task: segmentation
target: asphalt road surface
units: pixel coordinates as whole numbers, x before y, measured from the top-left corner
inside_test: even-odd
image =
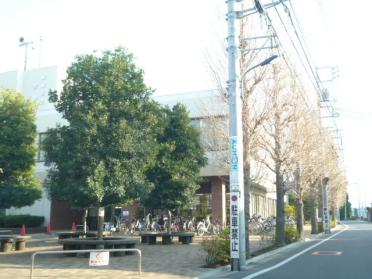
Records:
[[[345,228],[323,237],[300,245],[294,249],[290,249],[256,263],[250,264],[248,270],[235,273],[226,274],[219,278],[270,279],[368,279],[372,279],[372,224],[364,222],[351,221],[345,223]]]

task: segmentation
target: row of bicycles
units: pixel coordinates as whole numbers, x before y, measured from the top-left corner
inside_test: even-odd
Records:
[[[268,233],[274,230],[276,225],[276,218],[273,216],[266,218],[264,218],[258,215],[253,215],[249,220],[249,233],[252,235],[260,235],[264,233]],[[296,225],[296,222],[292,216],[285,216],[285,224],[288,225]]]
[[[168,221],[167,217],[161,216],[156,216],[152,217],[149,213],[145,218],[130,221],[126,220],[120,220],[119,218],[115,218],[115,225],[107,226],[107,230],[115,231],[119,231],[128,234],[134,234],[135,232],[148,231],[154,231],[154,232],[167,230],[168,226]],[[211,221],[209,216],[200,221],[196,221],[195,217],[189,218],[179,217],[177,216],[172,218],[171,231],[175,232],[182,231],[191,232],[195,232],[198,236],[209,235],[218,235],[221,231],[222,227],[218,221],[214,222]]]
[[[133,234],[136,232],[149,231],[158,232],[167,230],[168,226],[168,219],[163,216],[152,216],[149,214],[144,218],[130,221],[126,220],[120,220],[119,218],[115,218],[114,224],[109,223],[105,223],[105,230],[110,231],[119,231],[128,234]],[[190,218],[180,217],[177,216],[172,218],[171,231],[176,232],[182,231],[195,233],[199,236],[210,235],[219,235],[222,229],[222,226],[219,221],[212,222],[209,216],[197,222],[194,217]],[[276,225],[276,218],[273,216],[265,218],[258,215],[253,215],[248,222],[249,233],[252,235],[259,235],[273,231]],[[292,216],[286,216],[285,221],[287,225],[295,225],[296,223]]]

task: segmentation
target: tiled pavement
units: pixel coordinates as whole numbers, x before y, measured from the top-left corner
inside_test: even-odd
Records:
[[[89,267],[87,257],[68,257],[61,255],[40,255],[36,257],[36,263],[33,278],[58,278],[101,279],[108,278],[112,279],[131,278],[165,278],[163,279],[193,278],[209,270],[202,267],[204,263],[205,253],[201,248],[201,238],[196,237],[194,243],[187,245],[178,244],[168,245],[140,245],[136,246],[142,251],[142,276],[138,275],[138,267],[137,263],[138,257],[135,255],[127,255],[123,257],[110,257],[110,262],[109,266],[103,267]],[[30,278],[31,254],[36,251],[44,251],[61,250],[61,246],[57,244],[57,237],[44,234],[32,235],[32,239],[28,244],[26,251],[15,251],[7,253],[0,253],[0,279]],[[270,237],[263,239],[253,236],[250,242],[252,251],[261,249],[271,244]]]

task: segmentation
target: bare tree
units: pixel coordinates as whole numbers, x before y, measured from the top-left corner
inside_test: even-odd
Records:
[[[294,119],[294,96],[290,89],[288,75],[282,64],[271,65],[271,78],[265,80],[265,92],[269,104],[267,113],[267,117],[262,126],[259,142],[260,152],[258,152],[258,160],[264,164],[275,176],[276,198],[276,226],[275,241],[278,246],[285,245],[285,229],[284,196],[287,190],[284,179],[285,174],[290,173],[290,166],[293,156],[293,148],[292,141],[287,137],[290,131],[290,127],[293,123]]]
[[[308,107],[303,99],[304,92],[299,88],[298,84],[294,81],[292,89],[297,98],[294,114],[295,121],[293,123],[290,137],[293,142],[293,149],[294,155],[291,162],[294,173],[294,183],[292,193],[294,193],[296,202],[297,232],[299,240],[304,238],[304,223],[303,200],[306,192],[310,193],[314,193],[314,187],[317,187],[318,183],[312,182],[313,178],[317,176],[320,171],[320,162],[318,156],[317,157],[319,146],[319,132],[318,121],[314,116],[314,112]]]

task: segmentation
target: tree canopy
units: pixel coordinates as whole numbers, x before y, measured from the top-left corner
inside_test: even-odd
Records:
[[[153,186],[147,181],[146,172],[154,164],[155,151],[153,147],[155,142],[154,128],[157,124],[158,105],[150,99],[151,89],[145,85],[143,78],[143,72],[134,64],[132,55],[122,48],[118,48],[114,51],[107,51],[99,55],[86,55],[78,56],[75,61],[67,70],[67,77],[63,82],[63,89],[60,96],[55,92],[50,92],[50,101],[54,102],[57,110],[68,121],[68,125],[50,129],[42,147],[46,152],[46,163],[51,166],[46,182],[51,197],[67,201],[73,205],[83,207],[117,205],[146,194]]]
[[[41,190],[40,183],[36,177],[34,169],[36,152],[35,139],[37,134],[35,122],[36,116],[36,104],[30,100],[26,100],[21,94],[11,90],[2,89],[0,92],[0,165],[0,208],[20,207],[32,205],[34,201],[41,198]]]
[[[200,168],[206,165],[207,160],[204,156],[203,148],[200,142],[199,133],[198,129],[192,126],[186,109],[183,105],[177,104],[171,109],[167,107],[163,109],[162,120],[157,139],[159,145],[156,160],[156,164],[148,170],[147,174],[148,178],[155,186],[145,201],[146,205],[151,208],[172,210],[183,207],[190,203],[194,197],[195,191],[199,188]]]

